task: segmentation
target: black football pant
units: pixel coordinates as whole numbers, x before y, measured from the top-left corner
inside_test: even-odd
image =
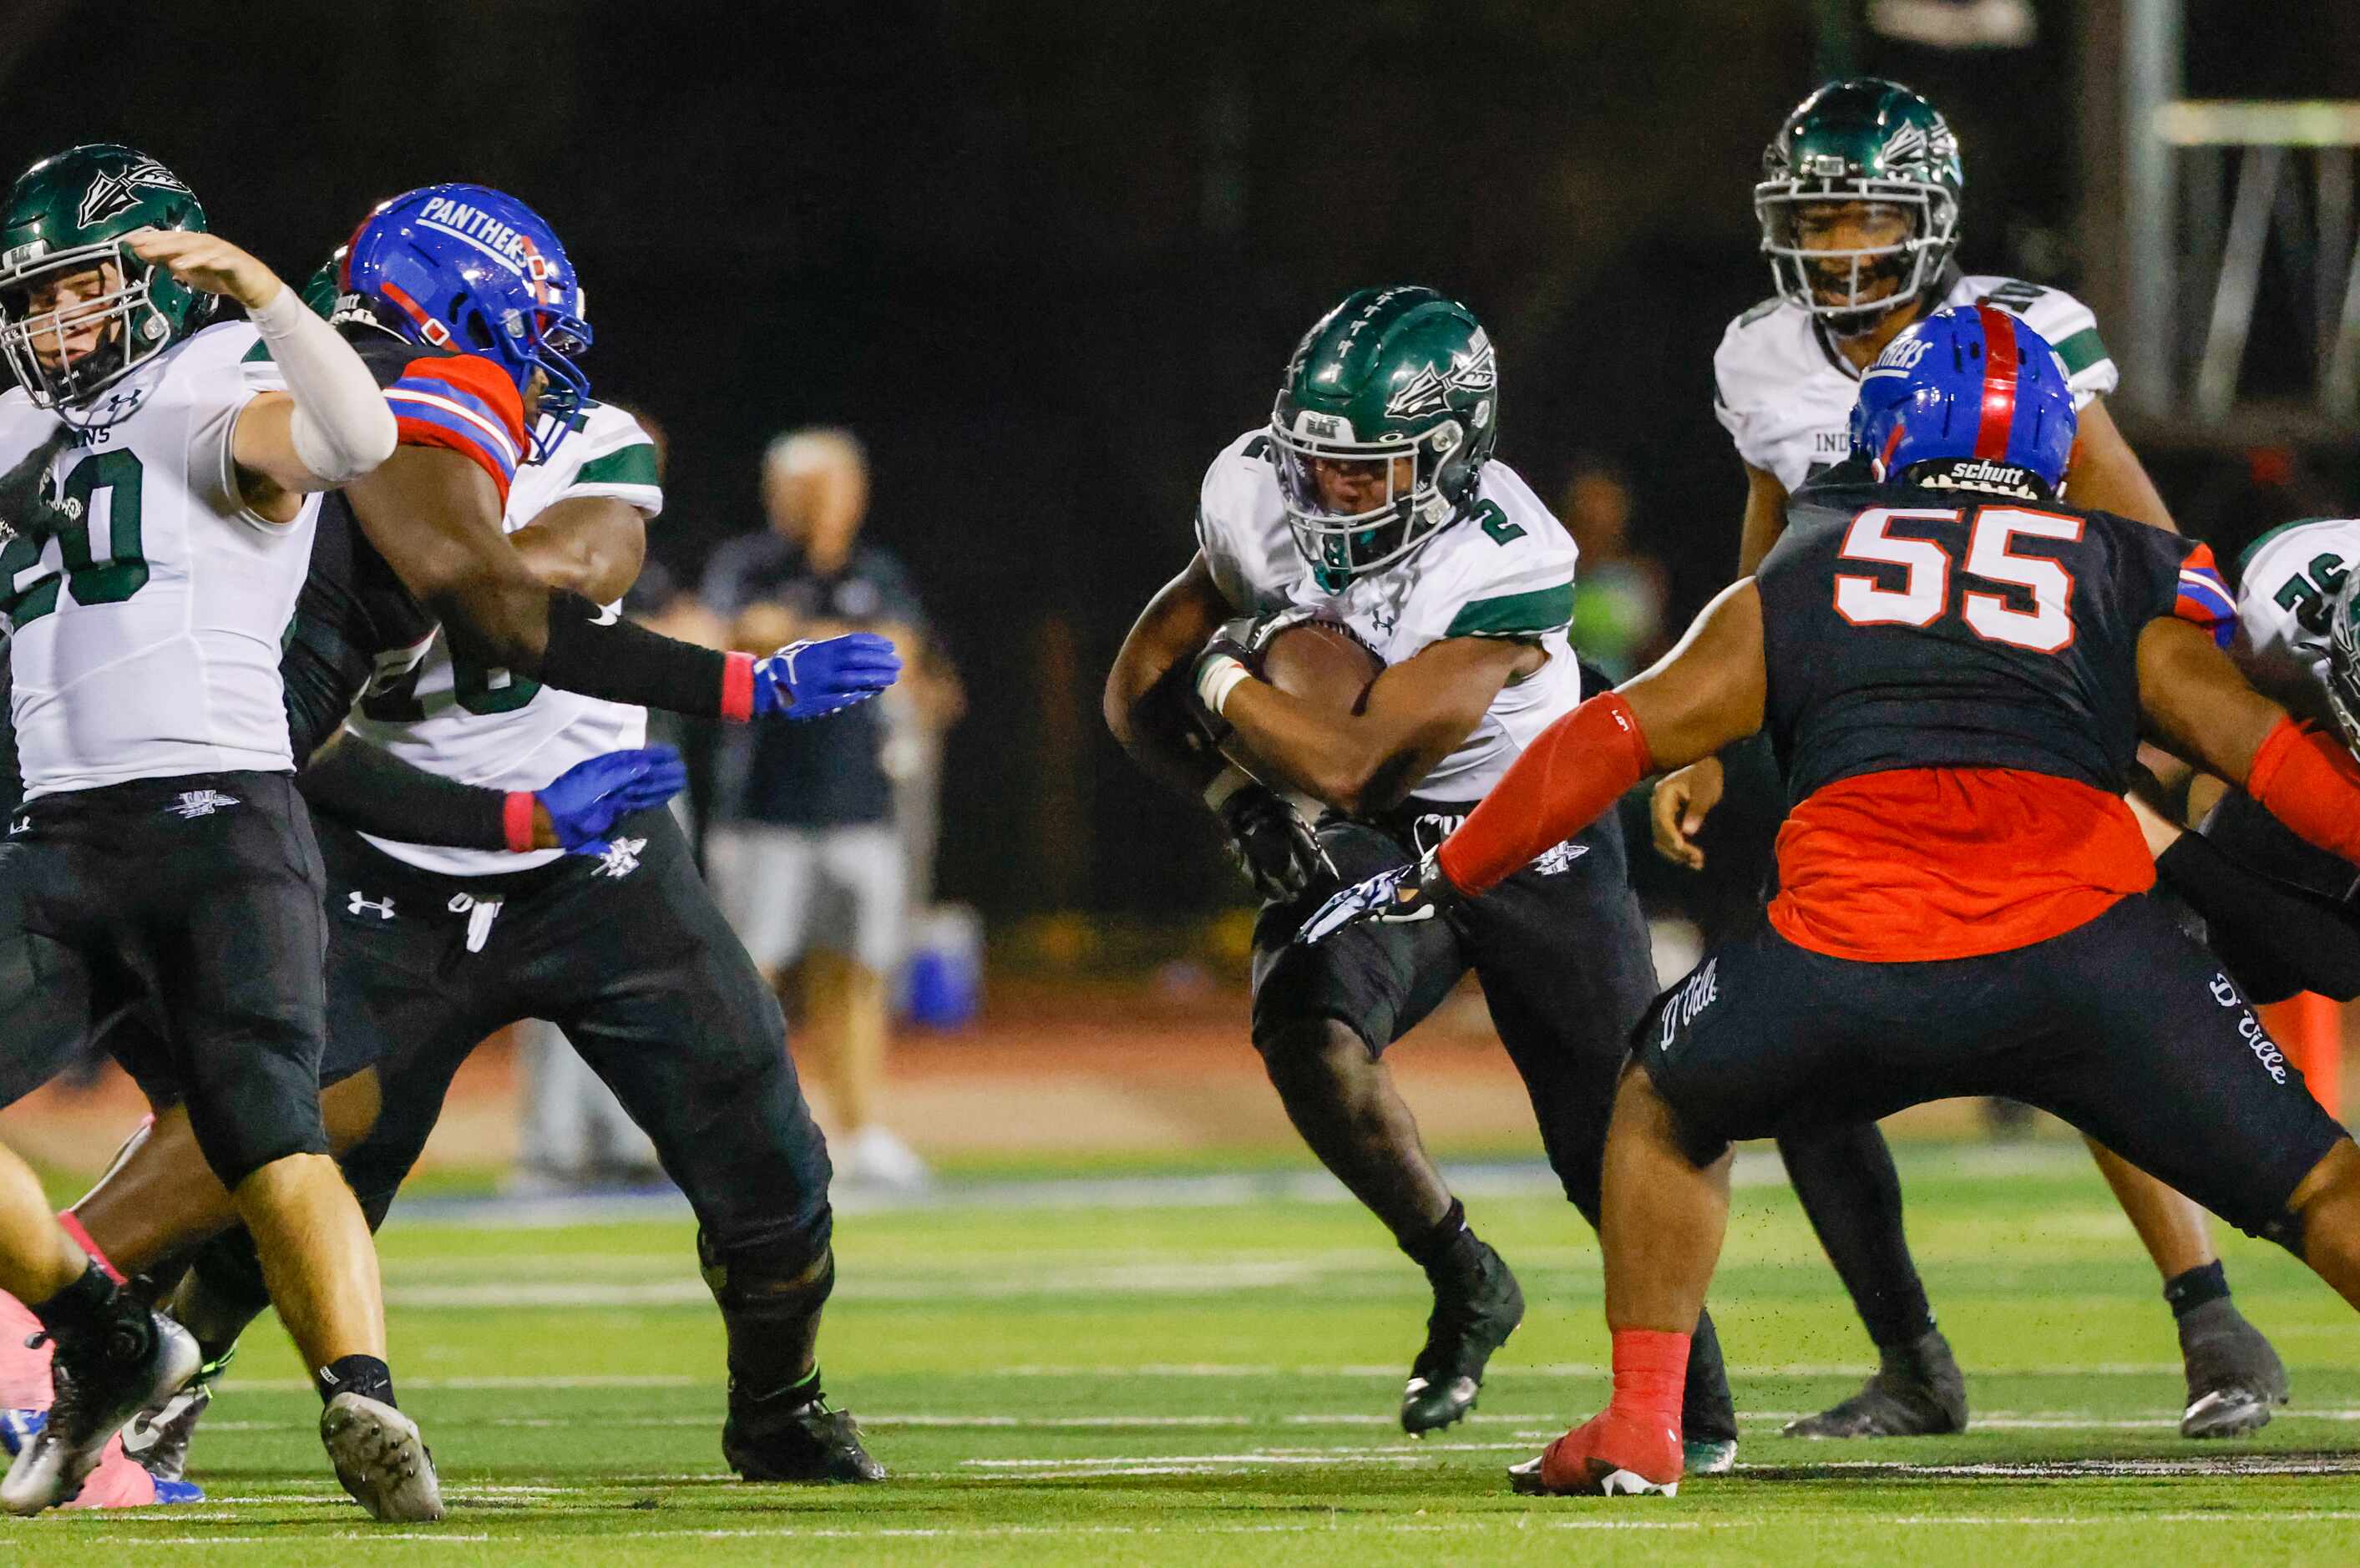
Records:
[[[695,1211],[707,1258],[743,1279],[795,1279],[825,1256],[832,1230],[828,1155],[801,1093],[777,1003],[709,896],[670,813],[656,809],[617,824],[611,857],[575,855],[508,876],[464,878],[434,875],[393,859],[333,822],[319,825],[328,872],[330,1046],[322,1076],[326,1083],[375,1067],[383,1105],[375,1129],[342,1157],[344,1171],[373,1221],[381,1219],[426,1142],[456,1069],[482,1039],[521,1018],[554,1022],[650,1138],[661,1163]],[[227,1237],[199,1268],[235,1277],[241,1237]]]
[[[12,1101],[45,1081],[67,1062],[104,1018],[110,1040],[143,1083],[187,1105],[194,1135],[216,1176],[232,1191],[252,1172],[288,1155],[327,1151],[317,1092],[325,1026],[322,864],[308,812],[287,774],[239,771],[141,780],[37,798],[21,806],[0,854],[0,1009],[11,1028],[0,1046],[0,1093]]]
[[[1321,879],[1297,900],[1265,907],[1256,923],[1252,1038],[1265,1052],[1315,1021],[1340,1022],[1374,1055],[1416,1027],[1472,968],[1502,1044],[1526,1086],[1549,1163],[1569,1200],[1594,1227],[1599,1218],[1605,1135],[1633,1029],[1657,992],[1647,925],[1631,889],[1622,826],[1611,814],[1444,920],[1355,925],[1314,946],[1293,944],[1293,933],[1338,887],[1415,860],[1417,851],[1445,837],[1468,808],[1412,806],[1385,830],[1354,821],[1329,821],[1318,832],[1338,880]],[[1737,1433],[1717,1339],[1709,1314],[1700,1320],[1692,1344],[1684,1420],[1688,1436],[1732,1440]]]

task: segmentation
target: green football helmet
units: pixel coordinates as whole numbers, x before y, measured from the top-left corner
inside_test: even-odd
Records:
[[[136,256],[122,243],[124,235],[148,227],[202,232],[207,227],[202,209],[186,184],[157,159],[126,146],[92,143],[41,160],[17,178],[0,211],[0,353],[33,400],[78,428],[98,428],[128,415],[137,401],[99,396],[204,323],[216,301]],[[114,269],[103,292],[36,312],[36,291],[42,283],[102,267]],[[64,335],[93,324],[101,330],[96,346],[70,358]]]
[[[1956,250],[1964,174],[1956,137],[1930,102],[1905,86],[1884,79],[1862,78],[1827,83],[1797,106],[1766,148],[1753,201],[1779,296],[1832,324],[1862,326],[1931,288]],[[1805,245],[1799,224],[1806,209],[1852,201],[1900,210],[1909,222],[1907,236],[1894,244],[1843,250]]]
[[[2360,758],[2360,572],[2351,572],[2336,589],[2331,603],[2326,692],[2329,706],[2348,747]]]
[[[1357,290],[1321,318],[1295,350],[1269,425],[1287,519],[1298,549],[1326,592],[1336,593],[1354,578],[1394,563],[1474,507],[1482,467],[1497,445],[1498,408],[1495,354],[1483,326],[1465,306],[1425,287],[1399,286]],[[1335,510],[1321,495],[1317,464],[1369,464],[1382,468],[1382,484],[1371,495],[1375,504],[1349,512]]]

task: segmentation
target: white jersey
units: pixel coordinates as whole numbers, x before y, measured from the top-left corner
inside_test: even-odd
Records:
[[[1203,482],[1196,527],[1199,544],[1221,592],[1241,614],[1261,614],[1290,604],[1312,605],[1346,624],[1390,665],[1405,661],[1436,642],[1464,636],[1513,637],[1536,642],[1549,656],[1541,671],[1502,689],[1475,730],[1415,788],[1416,796],[1437,802],[1471,803],[1487,793],[1542,728],[1582,700],[1581,681],[1569,639],[1577,548],[1564,528],[1514,471],[1495,460],[1481,470],[1475,515],[1445,527],[1398,563],[1352,580],[1338,594],[1322,590],[1293,542],[1265,434],[1258,430],[1238,439],[1213,462]]]
[[[2256,539],[2242,555],[2236,608],[2242,637],[2265,662],[2299,666],[2324,683],[2329,661],[2330,612],[2345,578],[2360,565],[2360,518],[2303,519],[2281,525]]]
[[[281,642],[308,569],[319,498],[308,495],[294,520],[278,525],[248,511],[238,493],[231,446],[239,412],[273,382],[269,365],[251,372],[240,363],[259,339],[249,323],[231,321],[202,331],[115,386],[108,400],[134,410],[115,424],[77,436],[50,461],[46,484],[71,524],[40,546],[19,539],[0,553],[0,609],[11,634],[14,721],[27,797],[105,787],[129,780],[226,771],[291,772],[293,764],[279,670]],[[14,466],[60,428],[20,387],[0,396],[0,471]]]
[[[575,765],[602,753],[645,745],[646,710],[549,688],[503,670],[455,667],[444,635],[437,633],[411,680],[388,690],[378,683],[346,724],[351,732],[427,772],[464,783],[501,790],[539,789]],[[503,517],[503,528],[512,533],[560,501],[586,496],[619,497],[651,519],[662,507],[653,444],[628,412],[593,402],[549,461],[518,468]],[[401,861],[442,876],[470,877],[513,872],[554,861],[564,852],[552,849],[526,855],[413,844],[365,834],[375,846]]]
[[[1714,356],[1715,411],[1746,464],[1774,474],[1791,495],[1811,477],[1844,461],[1850,452],[1850,423],[1862,374],[1836,352],[1813,317],[1799,306],[1773,298],[1732,321]],[[2078,408],[2114,391],[2119,376],[2088,307],[2062,290],[1990,275],[1958,278],[1937,308],[1986,302],[2020,317],[2054,345],[2065,364]]]

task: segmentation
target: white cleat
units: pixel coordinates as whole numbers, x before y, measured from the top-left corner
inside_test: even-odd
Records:
[[[416,1424],[394,1407],[350,1391],[336,1395],[322,1416],[321,1435],[341,1484],[378,1521],[435,1521],[445,1517],[436,1470]]]
[[[60,1356],[52,1366],[57,1395],[42,1428],[21,1445],[0,1489],[0,1505],[11,1513],[27,1517],[72,1499],[102,1460],[107,1443],[139,1410],[168,1398],[196,1376],[203,1358],[191,1335],[171,1320],[150,1314],[155,1336],[148,1354],[137,1363],[123,1366],[102,1358],[86,1367],[75,1367]]]
[[[845,1145],[838,1171],[848,1183],[886,1192],[906,1193],[922,1192],[931,1184],[932,1173],[924,1160],[882,1123],[871,1122],[854,1133]]]

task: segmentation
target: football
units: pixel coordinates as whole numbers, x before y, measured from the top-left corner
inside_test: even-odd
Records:
[[[1340,623],[1312,619],[1281,632],[1263,649],[1262,676],[1279,690],[1328,711],[1360,712],[1372,683],[1384,667],[1382,660]]]

